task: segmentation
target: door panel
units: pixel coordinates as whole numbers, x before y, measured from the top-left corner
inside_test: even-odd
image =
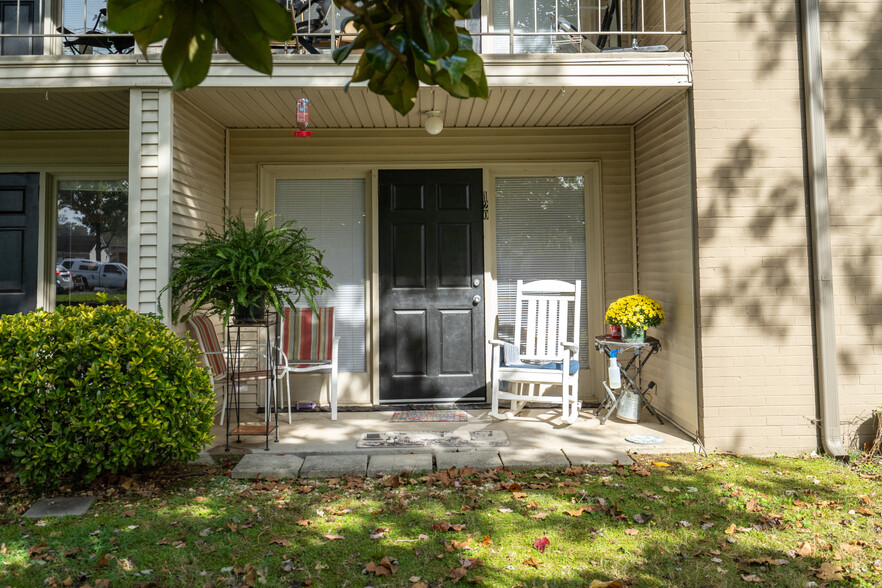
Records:
[[[484,346],[482,179],[480,170],[381,171],[379,175],[380,369],[380,402],[430,402],[485,399]]]
[[[36,307],[37,281],[37,263],[39,196],[39,174],[0,174],[0,249],[3,253],[3,262],[0,266],[0,314],[12,314],[31,311]]]

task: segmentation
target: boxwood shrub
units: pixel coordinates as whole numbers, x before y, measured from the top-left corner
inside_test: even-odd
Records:
[[[0,316],[0,458],[14,463],[17,477],[25,484],[48,487],[72,480],[88,483],[103,473],[119,473],[172,461],[194,459],[209,440],[214,408],[214,395],[207,373],[198,361],[198,352],[185,340],[172,333],[156,317],[140,315],[121,306],[77,307],[58,307],[54,312],[36,311],[26,314]]]

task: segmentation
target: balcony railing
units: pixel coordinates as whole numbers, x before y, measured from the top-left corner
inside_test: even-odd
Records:
[[[469,16],[462,24],[473,36],[476,51],[483,54],[518,54],[648,52],[685,51],[685,0],[478,0]],[[52,3],[48,0],[7,0],[0,4],[0,55],[127,54],[137,50],[130,36],[113,34],[105,28],[105,0],[65,0]],[[286,4],[294,19],[296,31],[290,40],[274,44],[274,52],[280,54],[323,54],[351,40],[353,32],[345,23],[348,14],[336,8],[330,0],[278,0]]]

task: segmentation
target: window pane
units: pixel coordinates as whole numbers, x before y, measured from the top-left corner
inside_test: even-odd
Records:
[[[517,279],[527,282],[543,279],[555,279],[569,282],[582,281],[580,324],[585,326],[587,302],[585,225],[585,189],[583,177],[540,177],[496,178],[496,222],[499,328],[499,337],[513,342],[516,288]],[[588,344],[587,329],[581,328],[579,358],[583,368],[588,365]]]
[[[98,292],[106,292],[108,302],[125,304],[127,282],[128,180],[69,180],[59,182],[57,198],[56,256],[56,304],[98,304]]]
[[[277,180],[276,185],[276,213],[284,220],[294,220],[305,229],[316,247],[324,252],[324,263],[334,275],[330,282],[334,289],[318,297],[318,306],[335,306],[335,332],[340,337],[339,366],[341,371],[366,372],[365,342],[366,330],[365,305],[365,179],[331,179],[327,180]]]

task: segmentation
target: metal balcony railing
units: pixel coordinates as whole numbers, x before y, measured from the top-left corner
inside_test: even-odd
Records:
[[[468,18],[461,23],[472,35],[476,51],[483,54],[516,54],[650,52],[685,51],[685,0],[478,0]],[[112,33],[106,29],[106,0],[6,0],[0,4],[0,55],[124,54],[136,51],[131,36]],[[354,31],[344,24],[349,14],[336,8],[331,0],[278,0],[286,5],[294,19],[296,33],[289,39],[273,45],[276,54],[323,54],[351,40]],[[219,45],[216,52],[224,53]]]

